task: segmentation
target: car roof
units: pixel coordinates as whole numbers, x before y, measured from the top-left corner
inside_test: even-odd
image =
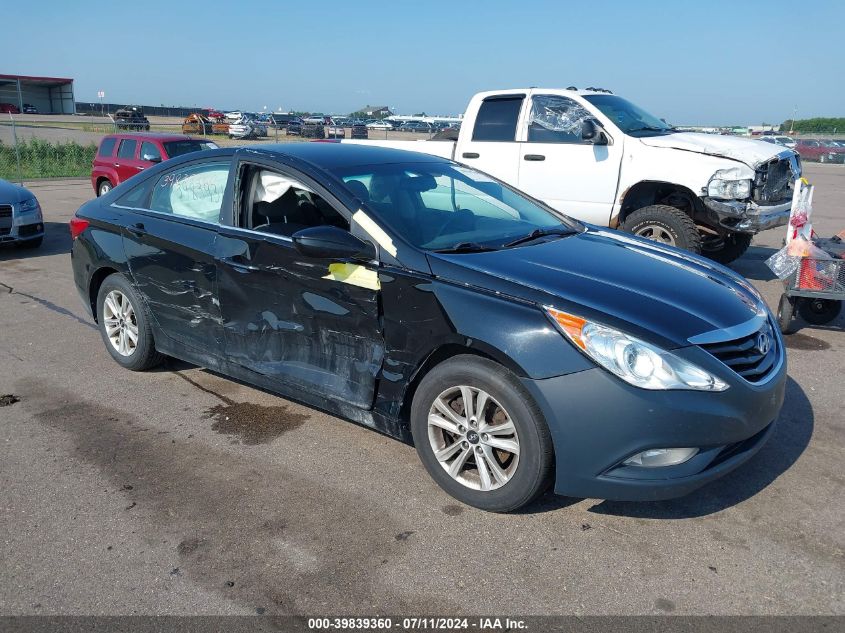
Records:
[[[164,142],[169,141],[192,140],[204,140],[186,135],[181,135],[161,133],[145,132],[125,132],[123,133],[115,133],[106,135],[104,138],[136,138],[154,140],[158,140]]]
[[[259,150],[250,148],[250,150],[282,156],[289,156],[325,169],[358,165],[368,165],[398,163],[448,163],[449,161],[443,158],[421,153],[371,145],[324,141],[322,142],[294,143],[262,145]]]

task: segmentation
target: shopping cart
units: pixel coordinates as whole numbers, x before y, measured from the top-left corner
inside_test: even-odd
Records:
[[[785,334],[792,333],[795,311],[806,322],[813,325],[824,325],[834,320],[840,313],[845,296],[845,260],[837,258],[825,259],[806,257],[801,259],[794,273],[784,279],[785,291],[781,296],[778,308],[778,321],[781,331]]]

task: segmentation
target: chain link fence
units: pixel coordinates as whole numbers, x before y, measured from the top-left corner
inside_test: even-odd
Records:
[[[409,132],[390,129],[369,128],[364,131],[359,127],[353,133],[352,127],[329,125],[275,125],[271,122],[256,122],[246,134],[231,121],[173,117],[151,116],[136,120],[122,120],[111,117],[62,115],[6,115],[0,122],[0,179],[19,182],[42,178],[84,177],[90,175],[92,162],[100,142],[105,135],[116,133],[146,132],[166,134],[185,134],[210,140],[221,146],[227,146],[310,141],[315,139],[366,138],[374,140],[416,140],[432,138],[433,132]]]

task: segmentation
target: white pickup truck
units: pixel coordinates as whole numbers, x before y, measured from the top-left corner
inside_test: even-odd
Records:
[[[602,89],[546,89],[532,88],[482,92],[471,98],[457,139],[419,141],[343,141],[375,144],[426,153],[454,159],[488,173],[571,216],[590,223],[617,228],[707,255],[725,264],[744,254],[754,233],[787,223],[794,181],[801,173],[800,157],[792,150],[750,139],[697,133],[681,132],[627,100]]]

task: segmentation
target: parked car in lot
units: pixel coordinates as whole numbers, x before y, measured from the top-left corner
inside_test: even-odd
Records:
[[[326,138],[331,139],[342,139],[346,137],[345,129],[342,125],[332,121],[332,123],[326,127]]]
[[[804,160],[816,161],[822,163],[830,162],[833,163],[841,163],[845,162],[845,148],[831,141],[811,139],[799,139],[796,143],[795,149]]]
[[[131,177],[158,163],[189,153],[209,149],[214,149],[218,146],[211,141],[182,135],[172,135],[148,133],[120,133],[105,136],[101,141],[92,164],[91,182],[97,196],[101,196]]]
[[[394,128],[389,122],[385,121],[374,121],[367,124],[366,127],[370,129],[377,130],[390,130]]]
[[[37,108],[33,105],[28,103],[24,103],[23,106],[23,113],[26,114],[38,114],[38,112]]]
[[[745,279],[718,264],[668,246],[573,220],[484,173],[443,158],[373,146],[305,143],[261,148],[229,148],[188,155],[148,169],[125,186],[83,205],[71,221],[73,276],[82,301],[97,322],[108,353],[127,370],[149,369],[170,355],[318,407],[414,444],[427,471],[448,493],[466,503],[491,511],[516,510],[541,494],[551,482],[559,495],[616,499],[660,499],[685,494],[745,463],[770,437],[784,397],[786,366],[783,342],[765,302]]]
[[[767,135],[757,139],[759,140],[783,146],[792,149],[796,146],[796,140],[791,137],[783,135]]]
[[[259,138],[268,136],[266,124],[259,120],[246,115],[229,125],[228,132],[230,139],[238,139]]]
[[[44,233],[44,227],[41,208],[35,196],[27,188],[0,179],[0,244],[13,243],[24,248],[37,248],[42,244]]]
[[[350,138],[355,139],[365,139],[369,138],[369,128],[361,120],[352,123],[350,134]]]
[[[148,120],[144,115],[141,106],[127,106],[116,111],[113,117],[117,129],[135,130],[142,131],[149,131],[150,125]]]
[[[244,113],[240,111],[231,111],[224,113],[224,117],[226,120],[234,122],[242,118]]]
[[[744,254],[754,233],[787,223],[791,204],[792,184],[801,172],[799,157],[791,150],[749,139],[679,131],[626,99],[600,89],[585,90],[528,88],[479,93],[470,100],[456,143],[372,140],[382,146],[425,152],[458,160],[506,181],[564,213],[598,225],[616,228],[695,252],[701,252],[724,264]]]
[[[9,103],[0,103],[0,113],[20,114],[20,109],[16,105]]]
[[[430,123],[419,121],[407,121],[399,126],[396,130],[403,132],[426,133],[431,133],[433,129]]]

